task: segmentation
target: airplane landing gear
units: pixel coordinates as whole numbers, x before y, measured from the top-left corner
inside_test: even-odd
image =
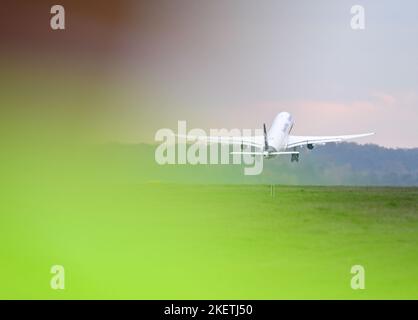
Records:
[[[299,160],[299,154],[292,154],[291,157],[291,162],[295,162],[293,161],[298,162]]]

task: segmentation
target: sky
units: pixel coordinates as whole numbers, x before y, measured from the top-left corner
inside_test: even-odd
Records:
[[[156,131],[161,128],[176,129],[178,120],[187,120],[189,128],[261,128],[264,122],[268,125],[279,111],[289,111],[295,118],[293,133],[299,135],[328,135],[376,132],[375,136],[360,141],[389,147],[418,147],[418,41],[418,3],[414,1],[348,1],[210,0],[107,1],[105,5],[99,1],[61,1],[66,9],[66,31],[53,32],[47,28],[50,2],[42,0],[36,5],[24,1],[10,2],[3,7],[1,35],[2,60],[13,55],[16,65],[56,61],[50,72],[60,72],[66,78],[69,68],[80,77],[92,76],[106,88],[106,103],[101,109],[98,102],[89,121],[100,123],[106,139],[127,142],[152,142]],[[352,5],[361,4],[365,9],[365,30],[353,30],[350,26]],[[16,25],[13,14],[25,17],[24,22]]]

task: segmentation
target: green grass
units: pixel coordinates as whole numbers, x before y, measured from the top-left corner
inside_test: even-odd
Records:
[[[68,298],[165,299],[221,299],[344,298],[353,299],[397,298],[418,299],[418,188],[296,187],[276,186],[276,196],[271,198],[269,186],[209,186],[156,184],[138,185],[130,184],[109,186],[86,183],[82,186],[69,185],[58,188],[48,185],[9,188],[3,201],[0,222],[0,298],[59,299]],[[66,289],[62,291],[50,289],[50,267],[55,264],[64,265],[66,274]],[[352,290],[350,268],[356,264],[364,265],[366,272],[366,290]]]

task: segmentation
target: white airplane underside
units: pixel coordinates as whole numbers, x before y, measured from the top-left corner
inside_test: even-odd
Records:
[[[231,154],[254,155],[262,156],[267,159],[280,155],[291,155],[291,161],[299,161],[299,153],[296,148],[305,146],[309,149],[313,149],[314,145],[318,144],[322,145],[331,142],[340,142],[372,135],[375,133],[368,133],[347,135],[325,136],[300,136],[290,135],[294,122],[292,116],[287,112],[280,112],[275,118],[268,132],[264,123],[263,127],[264,131],[264,136],[185,136],[185,138],[208,143],[216,143],[237,145],[241,145],[241,151],[237,151],[231,152]],[[245,147],[250,148],[250,151],[243,150]]]

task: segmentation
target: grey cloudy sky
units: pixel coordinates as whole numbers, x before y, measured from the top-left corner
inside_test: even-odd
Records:
[[[418,1],[342,1],[217,0],[211,1],[192,0],[158,1],[132,8],[127,30],[121,40],[120,64],[131,89],[131,101],[145,99],[150,107],[140,112],[147,122],[135,129],[135,116],[130,115],[131,126],[130,134],[140,134],[150,140],[160,127],[176,128],[177,120],[188,120],[191,127],[212,128],[258,128],[265,122],[269,123],[277,112],[285,110],[293,114],[296,121],[294,134],[344,134],[375,131],[377,135],[364,141],[391,147],[418,147]],[[352,30],[350,26],[351,15],[350,8],[356,4],[364,5],[367,24],[365,30]],[[135,114],[136,103],[126,103],[126,108]]]

